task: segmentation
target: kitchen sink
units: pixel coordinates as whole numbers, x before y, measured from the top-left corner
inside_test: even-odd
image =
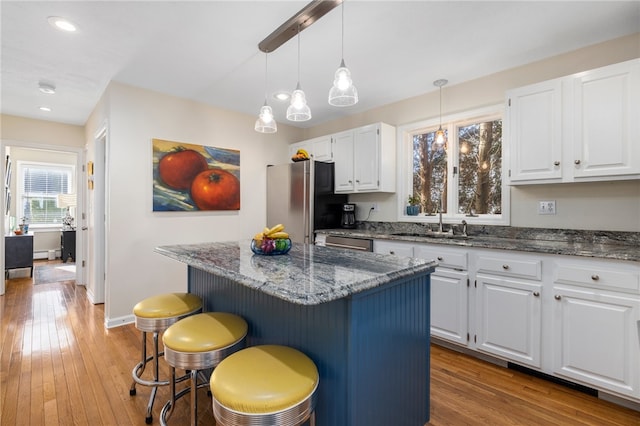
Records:
[[[393,233],[390,235],[397,236],[419,237],[428,238],[434,238],[457,239],[469,239],[472,238],[466,235],[453,234],[446,232],[430,231],[425,233],[419,233],[403,232]]]

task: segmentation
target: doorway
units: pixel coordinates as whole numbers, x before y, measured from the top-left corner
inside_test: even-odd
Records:
[[[0,265],[4,272],[5,262],[5,236],[13,232],[19,223],[16,212],[17,195],[16,186],[18,180],[17,173],[17,166],[20,161],[29,161],[33,163],[53,163],[66,164],[73,167],[74,173],[71,190],[77,194],[76,218],[86,214],[83,207],[84,193],[82,166],[84,161],[82,149],[74,147],[40,144],[17,141],[8,141],[2,140],[0,144],[0,151],[5,159],[7,154],[12,161],[2,161],[0,165],[1,175],[5,180],[2,186],[2,197],[0,197],[0,204],[3,214],[0,223],[0,233],[3,237],[0,242],[0,247],[3,254],[0,258]],[[30,225],[27,232],[33,239],[33,250],[36,258],[48,259],[50,251],[57,253],[60,249],[60,225],[40,228]],[[84,260],[82,252],[79,250],[73,259],[77,265],[75,278],[77,285],[83,285],[84,281],[81,269]],[[0,280],[0,295],[4,295],[6,286],[5,273]],[[83,235],[79,234],[76,240],[79,247],[83,244]],[[10,176],[10,182],[6,179]]]

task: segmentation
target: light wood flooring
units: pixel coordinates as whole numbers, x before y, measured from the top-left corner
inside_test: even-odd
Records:
[[[140,335],[132,324],[108,330],[103,327],[104,305],[92,305],[87,302],[85,288],[69,282],[33,285],[31,278],[8,280],[6,294],[0,297],[1,336],[0,374],[0,425],[145,425],[144,414],[149,393],[148,388],[139,387],[137,396],[130,396],[131,370],[139,357]],[[431,419],[428,425],[611,425],[640,426],[640,412],[621,407],[560,385],[492,364],[434,345],[431,360]],[[205,389],[199,392],[199,424],[213,424],[210,405]],[[184,397],[169,422],[172,426],[189,424],[186,412],[189,397]],[[157,424],[160,407],[168,398],[168,388],[163,386],[158,393],[153,424]],[[166,363],[162,362],[162,372],[167,373]]]

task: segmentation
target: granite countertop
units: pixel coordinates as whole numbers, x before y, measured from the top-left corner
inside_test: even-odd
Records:
[[[155,252],[207,272],[230,279],[246,286],[299,305],[314,305],[342,298],[392,282],[402,277],[433,272],[436,265],[434,261],[410,258],[401,258],[373,253],[344,250],[295,243],[288,254],[272,256],[255,255],[250,248],[250,240],[242,241],[162,246],[155,248]]]
[[[330,235],[372,239],[448,245],[452,246],[496,249],[561,255],[565,255],[640,262],[640,246],[637,233],[624,233],[589,231],[545,230],[534,230],[530,228],[512,229],[483,229],[482,233],[478,231],[466,238],[436,238],[424,236],[401,236],[393,234],[401,232],[427,233],[423,230],[400,231],[396,228],[386,226],[381,226],[375,229],[339,229],[317,230],[316,233]]]

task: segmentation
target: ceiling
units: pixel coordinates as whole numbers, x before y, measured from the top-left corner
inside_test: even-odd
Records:
[[[306,5],[306,1],[1,1],[1,113],[78,125],[83,125],[111,80],[256,116],[265,99],[265,54],[258,50],[258,43]],[[279,123],[307,127],[435,90],[433,81],[445,77],[451,85],[611,39],[640,31],[640,1],[494,1],[374,1],[350,0],[344,3],[344,58],[361,98],[356,106],[340,108],[327,105],[328,92],[341,58],[341,10],[337,7],[300,34],[300,80],[314,117],[309,122],[293,123],[285,120],[286,104],[270,97],[277,90],[293,91],[297,81],[297,41],[295,37],[268,55],[268,100]],[[55,30],[46,22],[49,16],[65,16],[80,28],[73,35]],[[53,96],[38,92],[38,81],[54,83],[57,92]],[[45,114],[37,107],[47,105],[53,110]]]

